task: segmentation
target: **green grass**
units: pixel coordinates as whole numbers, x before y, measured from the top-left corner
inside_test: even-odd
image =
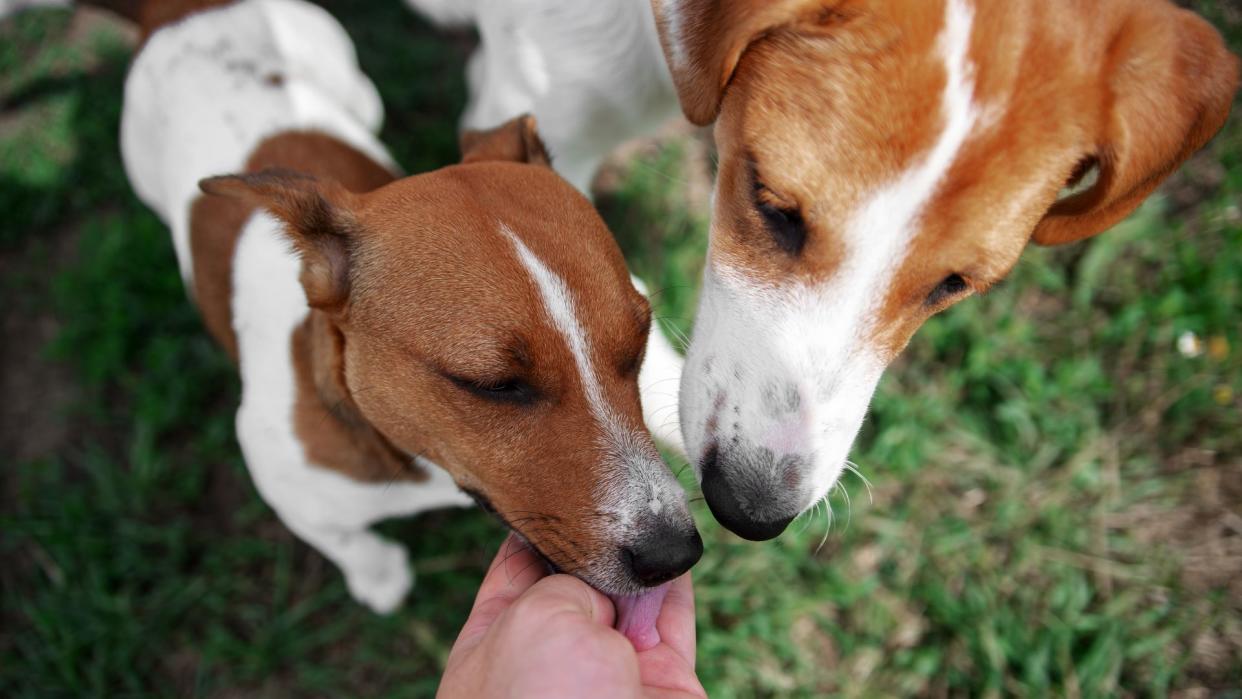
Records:
[[[854,455],[873,488],[851,478],[832,499],[833,516],[807,516],[777,541],[751,545],[724,532],[696,505],[708,552],[697,570],[701,677],[714,697],[816,695],[1145,696],[1242,685],[1242,591],[1239,587],[1238,502],[1242,500],[1242,337],[1238,331],[1242,297],[1242,125],[1236,117],[1209,150],[1128,223],[1082,246],[1029,251],[1008,283],[929,322],[885,379]],[[400,614],[378,618],[350,600],[337,570],[285,531],[251,487],[231,432],[238,387],[232,368],[207,338],[182,290],[166,230],[129,194],[115,137],[129,44],[110,23],[84,29],[63,12],[33,12],[0,25],[0,249],[7,314],[49,319],[58,338],[6,372],[59,365],[71,370],[70,398],[34,422],[61,425],[67,437],[34,460],[4,459],[0,546],[0,695],[10,697],[258,694],[428,696],[501,530],[477,511],[444,512],[384,525],[383,531],[408,543],[419,580]],[[433,33],[392,0],[348,3],[331,3],[357,41],[364,67],[380,85],[389,113],[384,137],[410,172],[435,167],[455,158],[454,123],[464,101],[461,44]],[[686,204],[700,145],[681,136],[644,148],[623,165],[600,205],[636,269],[652,281],[658,316],[687,332],[705,244],[704,213]],[[1242,29],[1236,10],[1200,3],[1239,48]],[[1175,345],[1184,331],[1203,338],[1202,356],[1182,356]]]

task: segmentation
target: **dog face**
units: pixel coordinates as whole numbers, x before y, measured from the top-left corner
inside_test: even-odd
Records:
[[[286,222],[290,239],[304,260],[302,281],[312,308],[328,317],[338,333],[341,381],[348,404],[399,450],[448,469],[458,484],[520,534],[554,565],[613,595],[632,594],[681,574],[698,559],[702,545],[687,508],[683,491],[660,458],[642,422],[637,382],[651,316],[648,303],[633,287],[612,236],[587,201],[549,169],[528,120],[516,120],[491,133],[466,138],[466,163],[398,181],[368,194],[354,194],[328,182],[274,172],[211,181],[209,191],[227,189],[256,200]]]
[[[681,423],[708,502],[721,522],[746,538],[768,539],[825,495],[836,482],[884,368],[928,317],[1004,278],[1029,240],[1054,245],[1095,235],[1127,215],[1168,174],[1221,127],[1237,85],[1237,63],[1205,21],[1165,3],[1113,0],[1094,3],[959,0],[799,2],[655,0],[661,35],[683,106],[693,121],[715,123],[720,159],[710,249],[699,313],[682,383]]]

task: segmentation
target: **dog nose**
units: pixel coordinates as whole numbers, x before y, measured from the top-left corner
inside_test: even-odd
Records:
[[[703,542],[697,530],[692,527],[689,534],[668,527],[660,532],[647,535],[631,546],[622,549],[623,558],[638,582],[645,586],[652,587],[676,578],[691,568],[701,557],[703,550]]]
[[[777,487],[778,479],[771,483],[758,472],[765,470],[773,473],[793,467],[789,464],[779,469],[758,469],[751,459],[722,464],[717,447],[712,447],[704,458],[701,469],[702,479],[701,488],[710,510],[719,523],[739,536],[752,541],[764,541],[774,538],[783,532],[798,513],[796,505],[792,508],[780,505],[785,490]],[[749,487],[739,488],[730,482],[726,472],[738,472],[739,480],[745,479]]]

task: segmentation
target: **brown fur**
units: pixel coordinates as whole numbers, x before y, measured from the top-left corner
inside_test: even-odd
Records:
[[[1098,234],[1124,217],[1224,124],[1238,80],[1238,63],[1206,21],[1163,0],[969,0],[975,16],[969,57],[974,68],[975,102],[986,112],[925,211],[908,253],[884,299],[873,341],[891,358],[927,317],[959,299],[928,307],[924,302],[940,280],[959,273],[974,291],[982,291],[1008,273],[1029,240],[1055,245]],[[946,77],[936,40],[943,25],[945,0],[681,0],[680,23],[689,65],[672,73],[687,117],[700,124],[716,120],[716,140],[721,156],[712,248],[713,258],[770,285],[794,279],[810,283],[833,276],[843,256],[841,229],[868,194],[898,177],[931,148],[943,126],[939,108]],[[808,237],[800,255],[781,254],[756,211],[749,173],[753,167],[770,190],[764,200],[794,204],[807,223]],[[1100,163],[1100,182],[1085,192],[1057,203],[1057,193],[1088,162]],[[668,22],[656,0],[657,17],[669,55]]]
[[[237,241],[243,226],[253,213],[255,208],[238,200],[218,197],[200,196],[192,202],[190,219],[190,246],[193,270],[193,296],[207,329],[235,362],[238,358],[236,337],[233,330],[230,305],[232,296],[232,263]]]
[[[457,271],[402,304],[376,295],[354,299],[341,323],[356,340],[346,351],[346,366],[359,408],[394,443],[423,454],[448,468],[463,485],[485,494],[503,517],[522,517],[521,513],[555,513],[556,524],[535,529],[517,526],[545,552],[564,551],[557,563],[568,569],[604,546],[594,535],[605,524],[593,494],[603,478],[597,446],[606,441],[586,402],[574,361],[563,339],[550,326],[537,290],[497,228],[496,211],[513,231],[540,230],[554,211],[563,237],[523,237],[534,253],[564,276],[568,288],[583,291],[574,298],[597,353],[592,358],[604,389],[626,427],[645,435],[635,379],[649,312],[646,302],[630,287],[623,263],[590,206],[548,170],[491,162],[423,175],[418,201],[435,208],[438,215],[381,220],[401,211],[385,201],[399,192],[382,190],[357,215],[362,230],[417,231],[418,245],[399,235],[373,240],[375,248],[354,258],[360,274],[387,286],[422,285],[412,278],[449,268]],[[492,404],[464,394],[444,374],[487,382],[519,376],[539,390],[547,402],[532,408]],[[391,376],[392,367],[409,367],[398,380]],[[464,237],[461,231],[495,231]]]
[[[321,310],[314,310],[294,337],[292,359],[299,386],[294,420],[310,461],[332,468],[361,482],[376,482],[425,478],[425,473],[413,466],[360,417],[343,387],[339,331]],[[208,329],[236,361],[236,340],[231,326],[232,258],[241,229],[258,207],[237,198],[204,195],[197,198],[192,208],[190,241],[194,264],[195,297]],[[345,188],[358,192],[369,191],[392,181],[395,176],[355,149],[330,136],[314,132],[285,132],[271,137],[258,146],[247,162],[246,173],[278,168],[331,178]],[[316,282],[303,279],[313,287]]]
[[[236,342],[231,325],[231,269],[233,253],[243,225],[257,208],[241,199],[203,195],[192,204],[190,239],[194,270],[194,296],[205,323],[215,339],[236,359]],[[334,172],[345,187],[358,191],[370,190],[393,180],[395,176],[362,153],[332,137],[313,132],[285,132],[271,137],[258,146],[246,165],[246,173],[281,167],[324,176]]]
[[[345,383],[343,360],[343,337],[325,312],[314,311],[295,332],[292,342],[291,358],[298,384],[294,421],[296,431],[304,445],[308,461],[333,469],[359,482],[389,482],[427,479],[427,474],[378,433],[360,414]]]
[[[649,305],[632,287],[618,248],[589,202],[545,166],[503,161],[508,158],[546,162],[530,121],[518,120],[467,140],[466,164],[396,181],[374,163],[329,137],[305,133],[283,134],[264,143],[250,160],[248,176],[205,179],[206,198],[231,223],[238,215],[222,202],[264,207],[286,223],[290,241],[303,259],[302,283],[313,311],[293,339],[293,362],[299,382],[295,424],[311,461],[365,482],[423,478],[407,455],[423,456],[445,467],[460,484],[482,495],[517,529],[566,572],[578,572],[617,552],[596,494],[599,483],[624,475],[604,471],[606,436],[588,406],[573,357],[545,311],[539,292],[499,226],[506,225],[573,290],[577,312],[594,348],[592,362],[617,417],[658,458],[642,423],[636,379],[650,321]],[[487,384],[521,378],[539,395],[530,405],[496,402],[471,393],[449,377]],[[214,317],[228,309],[227,283],[200,283],[204,317]],[[197,247],[207,254],[231,254],[237,232],[224,244]],[[215,275],[229,265],[203,262]]]
[[[463,163],[495,161],[505,161],[524,162],[537,165],[550,166],[551,160],[536,130],[534,117],[523,116],[505,123],[498,128],[504,132],[502,138],[495,130],[486,132],[474,131],[465,131],[461,137],[461,149],[464,154]]]

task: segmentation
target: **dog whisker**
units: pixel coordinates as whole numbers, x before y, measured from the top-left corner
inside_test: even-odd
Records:
[[[847,505],[847,520],[845,526],[845,531],[848,531],[852,520],[852,503],[848,491],[839,480],[834,487],[834,490],[840,492],[844,498]]]
[[[831,531],[834,518],[833,510],[826,494],[821,501],[825,508],[827,516],[827,523],[824,534],[815,550],[814,554],[817,556],[825,544]]]
[[[861,472],[861,468],[854,461],[845,460],[845,469],[861,480],[865,487],[869,498],[870,504],[874,505],[874,501],[872,485],[868,478]]]

